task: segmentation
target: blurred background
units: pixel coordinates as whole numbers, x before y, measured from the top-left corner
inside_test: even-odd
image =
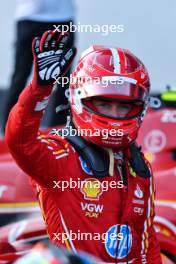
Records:
[[[86,48],[93,44],[108,44],[128,48],[144,61],[150,73],[152,86],[152,91],[160,91],[164,89],[167,84],[174,84],[176,81],[176,54],[175,50],[176,34],[176,24],[175,19],[176,1],[174,0],[167,1],[153,0],[144,1],[142,2],[138,0],[129,1],[125,0],[124,1],[112,0],[107,1],[103,0],[91,0],[87,1],[75,0],[76,6],[76,10],[75,21],[84,24],[107,24],[124,25],[124,32],[120,33],[110,33],[106,36],[101,33],[77,33],[77,39],[78,55]],[[0,70],[0,89],[7,89],[13,68],[13,47],[15,39],[15,35],[14,18],[16,1],[6,0],[1,3],[0,16],[1,33],[0,56],[1,63]]]
[[[93,44],[102,44],[121,47],[129,49],[141,59],[147,67],[150,74],[151,82],[151,89],[152,93],[158,93],[164,91],[167,85],[173,85],[176,83],[175,68],[176,61],[175,44],[176,37],[174,33],[176,32],[176,23],[174,23],[175,17],[176,4],[175,0],[170,0],[169,2],[156,0],[156,1],[149,0],[142,3],[138,0],[130,1],[123,1],[113,0],[107,1],[103,0],[92,0],[86,1],[74,0],[72,1],[66,0],[57,2],[57,7],[62,1],[62,7],[60,13],[67,13],[67,20],[72,20],[75,25],[89,25],[93,27],[96,25],[109,27],[112,25],[120,26],[124,29],[120,32],[94,32],[77,30],[75,34],[72,33],[73,41],[78,49],[78,54],[75,60],[76,63],[82,51]],[[23,69],[24,62],[20,62],[21,67],[15,66],[15,45],[17,38],[17,34],[21,36],[21,44],[23,40],[22,36],[26,30],[21,24],[21,34],[17,30],[17,22],[21,20],[26,20],[26,17],[19,18],[19,15],[34,11],[33,5],[37,9],[40,4],[40,12],[44,18],[47,12],[46,12],[47,0],[43,1],[46,5],[42,11],[42,1],[37,1],[35,5],[35,0],[19,0],[13,1],[7,0],[1,5],[0,16],[1,33],[0,56],[1,60],[0,75],[0,120],[5,120],[0,123],[0,136],[3,137],[6,121],[10,110],[17,100],[16,95],[20,93],[14,92],[14,88],[21,90],[25,85],[23,79],[27,80],[31,77],[26,78]],[[58,105],[64,110],[67,105],[67,100],[64,95],[65,91],[68,87],[57,87],[56,92],[50,101],[50,104],[44,117],[43,126],[54,126],[64,124],[69,111],[66,110],[60,116],[56,115],[55,110]],[[30,49],[31,37],[28,43],[28,50]],[[24,54],[23,48],[20,48],[21,56]],[[55,13],[55,17],[57,17],[56,10],[52,9]],[[52,0],[50,4],[56,3]],[[23,11],[24,2],[26,6]],[[29,32],[31,28],[27,25]],[[65,20],[60,20],[60,22],[65,22]],[[69,5],[69,11],[66,9]],[[21,71],[21,77],[18,73]],[[17,1],[19,5],[17,9]],[[28,32],[29,36],[32,33]]]

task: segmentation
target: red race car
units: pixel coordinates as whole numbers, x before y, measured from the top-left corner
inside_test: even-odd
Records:
[[[144,153],[146,157],[150,162],[152,166],[155,178],[156,192],[156,202],[155,200],[156,210],[155,225],[158,232],[158,236],[160,243],[163,254],[164,253],[172,259],[174,264],[176,261],[176,190],[175,186],[176,184],[176,142],[175,138],[176,132],[176,105],[171,102],[162,101],[162,105],[160,109],[156,110],[152,110],[147,113],[145,120],[141,128],[140,133],[138,138],[138,142],[142,147]]]
[[[4,141],[0,140],[0,225],[9,222],[13,222],[19,215],[24,214],[39,212],[39,207],[34,192],[30,186],[28,177],[17,165],[14,161],[7,148]]]

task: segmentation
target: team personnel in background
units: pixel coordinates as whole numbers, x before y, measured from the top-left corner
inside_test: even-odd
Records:
[[[14,68],[8,92],[4,110],[3,131],[5,130],[5,126],[9,113],[11,109],[17,101],[19,95],[25,86],[28,78],[31,72],[32,64],[33,60],[32,58],[31,43],[34,37],[41,36],[43,32],[50,29],[53,30],[55,25],[67,25],[69,26],[72,21],[72,24],[75,16],[75,11],[74,0],[17,0],[16,15],[15,13],[16,23],[16,38],[15,49]],[[66,96],[65,98],[65,89],[69,87],[62,88],[61,85],[57,85],[57,89],[55,91],[56,95],[52,97],[52,102],[50,106],[51,116],[49,121],[47,125],[53,126],[57,124],[63,124],[66,120],[67,110],[63,111],[62,115],[56,117],[55,108],[60,104],[67,105],[68,101]],[[68,45],[72,46],[74,42],[74,35],[75,34],[71,33]]]
[[[36,189],[46,225],[47,231],[52,242],[59,246],[64,245],[75,253],[79,250],[86,251],[109,263],[161,264],[160,250],[153,224],[154,212],[154,188],[152,172],[148,163],[141,152],[135,141],[146,110],[150,102],[149,98],[150,84],[148,73],[143,63],[129,51],[121,48],[111,48],[104,46],[93,46],[84,52],[73,74],[74,81],[70,86],[71,124],[66,128],[70,131],[68,135],[62,130],[58,131],[54,129],[49,135],[40,134],[39,129],[40,122],[52,91],[54,78],[64,76],[74,58],[76,52],[75,48],[67,49],[68,35],[50,31],[43,34],[42,38],[35,38],[33,42],[34,72],[32,81],[21,94],[17,103],[10,113],[6,129],[6,140],[11,153],[18,164],[32,179],[33,185]],[[85,132],[81,134],[72,135],[71,130]],[[68,183],[67,188],[61,189],[63,183]],[[69,183],[74,180],[74,189]],[[107,182],[108,188],[104,189]]]

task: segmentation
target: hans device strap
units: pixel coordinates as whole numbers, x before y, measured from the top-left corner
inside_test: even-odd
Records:
[[[143,157],[140,152],[141,147],[138,147],[136,143],[134,141],[130,146],[130,154],[131,158],[130,159],[130,163],[132,167],[138,176],[145,178],[147,178],[151,176],[151,173],[148,166],[147,165]]]
[[[67,136],[67,139],[69,142],[75,149],[83,158],[87,163],[91,170],[93,174],[94,175],[98,177],[103,177],[108,175],[109,173],[109,159],[107,158],[108,156],[103,155],[102,150],[102,149],[96,146],[92,145],[85,141],[82,137],[78,136]]]
[[[86,141],[80,136],[77,135],[73,136],[69,135],[69,126],[64,128],[64,129],[68,129],[68,132],[66,137],[69,143],[74,147],[78,154],[82,156],[82,157],[86,162],[90,168],[94,176],[99,177],[104,177],[108,175],[109,175],[109,159],[107,155],[103,152],[101,148],[95,145],[91,144]],[[143,157],[140,152],[140,148],[137,146],[135,142],[134,142],[129,146],[130,152],[130,156],[131,156],[129,160],[131,165],[138,176],[145,178],[147,178],[151,176],[150,170],[149,169]]]

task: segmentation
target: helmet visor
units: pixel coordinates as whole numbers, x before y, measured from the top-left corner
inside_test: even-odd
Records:
[[[139,86],[136,82],[136,80],[130,78],[124,77],[120,77],[116,76],[119,78],[109,78],[109,79],[104,77],[101,81],[96,81],[94,80],[90,82],[86,82],[78,87],[79,91],[79,96],[83,99],[87,99],[91,97],[99,96],[108,98],[125,100],[132,101],[140,101],[144,102],[147,96],[147,93],[142,86]]]
[[[134,117],[137,117],[142,112],[143,108],[143,103],[139,101],[134,102],[130,102],[107,98],[101,97],[93,97],[89,99],[83,99],[83,103],[84,107],[88,109],[89,111],[93,112],[98,115],[114,119],[125,120],[130,119]]]

